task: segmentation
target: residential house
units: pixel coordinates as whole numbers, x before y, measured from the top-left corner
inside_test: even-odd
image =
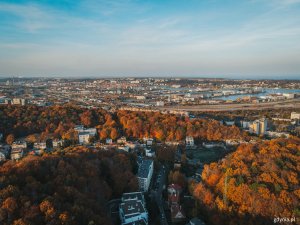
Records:
[[[34,143],[34,146],[33,146],[35,154],[40,155],[45,151],[47,147],[46,146],[46,142],[38,142]]]
[[[13,149],[17,148],[21,148],[26,149],[27,147],[27,142],[23,141],[16,141],[12,143],[11,148]]]
[[[125,144],[127,140],[126,141],[126,137],[122,136],[124,137],[119,138],[117,141],[118,144]]]
[[[176,184],[170,184],[168,187],[168,203],[170,207],[172,204],[179,203],[180,199],[180,194],[182,190],[181,186]]]
[[[78,135],[78,139],[80,144],[89,144],[90,142],[90,138],[92,137],[89,132],[80,132]]]
[[[17,160],[21,159],[24,155],[24,151],[23,148],[15,148],[11,150],[11,156],[10,156],[12,160]]]
[[[97,129],[95,128],[84,128],[84,126],[82,125],[78,125],[76,126],[75,126],[74,130],[78,132],[78,139],[80,144],[89,144],[91,139],[91,138],[95,137],[96,133],[97,133]]]
[[[63,146],[63,140],[57,139],[56,139],[52,141],[53,148],[58,148]]]
[[[170,208],[171,214],[171,219],[173,223],[182,222],[184,219],[185,221],[185,214],[181,205],[180,204],[180,194],[182,190],[182,189],[179,185],[175,184],[172,184],[168,186],[168,204]]]
[[[106,144],[112,144],[113,142],[114,141],[110,138],[106,138]]]
[[[184,221],[186,217],[183,210],[182,206],[178,204],[174,204],[170,206],[171,214],[171,219],[173,223],[176,223]]]

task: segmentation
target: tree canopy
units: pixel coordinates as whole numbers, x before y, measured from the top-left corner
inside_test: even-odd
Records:
[[[100,224],[107,225],[112,224],[108,215],[106,205],[109,199],[120,197],[123,192],[137,191],[138,187],[138,183],[133,171],[136,167],[133,155],[108,151],[97,152],[83,147],[71,147],[64,150],[66,154],[58,155],[43,155],[42,157],[32,156],[28,156],[16,163],[9,161],[4,164],[0,167],[0,224],[6,225],[11,224],[24,224],[28,225],[43,224],[70,224],[74,225],[87,224]]]

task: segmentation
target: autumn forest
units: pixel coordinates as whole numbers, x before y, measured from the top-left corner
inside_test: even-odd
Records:
[[[157,142],[176,141],[182,143],[187,136],[193,136],[196,142],[209,141],[223,141],[231,139],[247,141],[251,138],[247,133],[235,126],[226,126],[214,119],[191,119],[187,117],[156,112],[145,112],[119,111],[109,112],[102,109],[93,108],[89,109],[71,105],[42,107],[32,106],[0,106],[0,133],[4,133],[4,140],[9,144],[19,138],[27,138],[27,142],[33,135],[38,134],[38,140],[43,141],[50,139],[61,139],[68,140],[71,144],[62,151],[50,153],[44,153],[41,157],[30,155],[17,162],[8,161],[0,166],[0,224],[7,225],[69,224],[106,225],[112,224],[107,212],[106,204],[112,199],[120,197],[123,192],[138,191],[138,183],[135,175],[137,171],[137,160],[135,154],[111,150],[105,151],[98,151],[88,147],[72,145],[77,142],[78,135],[74,129],[75,126],[81,124],[88,128],[93,127],[97,128],[96,141],[104,142],[106,138],[110,138],[114,141],[123,136],[129,139],[141,139],[145,137],[153,137]],[[300,170],[300,140],[297,136],[285,139],[259,140],[255,143],[240,144],[236,150],[226,155],[222,160],[205,165],[200,183],[190,182],[187,188],[196,201],[195,206],[196,214],[212,225],[235,225],[242,224],[257,225],[272,224],[274,216],[283,217],[300,217],[300,188],[299,184]],[[161,148],[157,151],[158,157],[167,158],[173,150]],[[172,174],[168,179],[175,180],[176,175]]]

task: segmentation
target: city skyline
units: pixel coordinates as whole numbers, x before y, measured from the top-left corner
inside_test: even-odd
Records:
[[[181,1],[144,1],[119,0],[115,1],[79,1],[75,3],[68,1],[0,1],[0,42],[0,77],[14,76],[33,77],[41,76],[48,77],[54,76],[59,77],[67,76],[78,77],[118,77],[122,76],[145,77],[160,77],[165,76],[182,77],[186,76],[191,77],[252,78],[270,78],[299,79],[300,63],[300,45],[299,41],[300,31],[300,1],[296,0],[272,1],[254,0],[245,2],[233,1],[191,1],[187,4]]]

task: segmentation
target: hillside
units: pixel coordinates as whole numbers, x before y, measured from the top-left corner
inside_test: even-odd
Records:
[[[136,178],[132,172],[136,167],[133,156],[109,151],[103,152],[94,152],[82,147],[73,147],[66,150],[65,155],[45,155],[41,157],[29,156],[17,163],[9,161],[0,167],[0,224],[6,225],[11,224],[26,225],[49,224],[68,224],[73,225],[88,224],[107,225],[111,224],[106,207],[106,202],[112,198],[119,197],[123,192],[136,191],[138,187]]]
[[[247,224],[251,225],[266,224],[273,224],[274,218],[299,218],[300,214],[300,189],[299,185],[300,163],[300,138],[292,138],[290,139],[278,139],[255,144],[248,144],[242,145],[234,152],[218,163],[213,163],[206,165],[203,171],[202,176],[203,181],[194,188],[194,195],[197,200],[197,207],[200,213],[212,224]]]

